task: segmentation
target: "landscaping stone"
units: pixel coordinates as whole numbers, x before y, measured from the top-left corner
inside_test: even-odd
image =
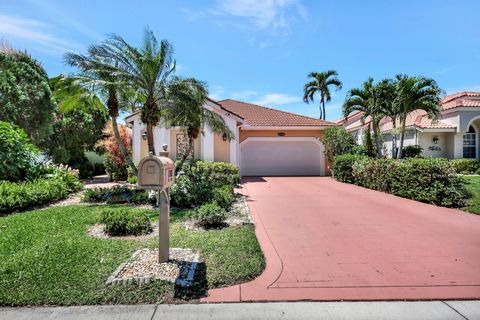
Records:
[[[142,249],[135,252],[129,260],[118,267],[107,280],[107,284],[128,286],[134,284],[143,285],[148,284],[152,281],[159,280],[171,282],[181,286],[189,286],[192,284],[199,259],[199,254],[190,249],[176,248],[171,248],[169,253],[170,257],[169,261],[165,263],[158,263],[158,249]]]

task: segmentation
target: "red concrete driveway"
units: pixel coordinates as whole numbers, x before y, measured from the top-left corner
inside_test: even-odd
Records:
[[[417,202],[347,184],[340,183],[330,178],[318,177],[270,177],[247,179],[243,186],[256,228],[256,233],[266,257],[267,267],[262,275],[249,283],[226,288],[211,290],[204,302],[244,301],[315,300],[378,300],[401,299],[463,299],[480,298],[480,217],[458,210],[443,208]]]

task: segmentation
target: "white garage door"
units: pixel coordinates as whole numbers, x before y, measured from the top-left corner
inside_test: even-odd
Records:
[[[325,175],[325,163],[323,151],[323,144],[315,138],[307,137],[259,138],[248,138],[240,144],[240,173],[244,176],[292,176]]]

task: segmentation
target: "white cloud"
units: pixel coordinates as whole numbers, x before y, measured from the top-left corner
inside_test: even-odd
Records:
[[[244,99],[248,99],[252,97],[256,96],[259,94],[255,91],[251,90],[243,90],[241,91],[233,92],[231,96],[234,99],[240,99],[240,100]]]
[[[253,29],[257,31],[269,30],[278,35],[284,36],[289,34],[292,22],[296,20],[307,20],[308,16],[307,12],[299,0],[217,0],[215,4],[212,8],[196,10],[189,8],[182,8],[181,10],[185,17],[190,21],[208,17],[217,17],[213,20],[218,26],[231,25],[241,29]],[[269,44],[263,41],[259,46],[265,46]],[[236,21],[231,18],[236,18],[242,21]]]
[[[37,20],[5,15],[0,15],[0,35],[8,40],[17,38],[18,39],[26,39],[37,43],[47,49],[58,52],[59,50],[61,54],[67,51],[74,51],[79,49],[80,47],[77,43],[58,37],[52,31],[52,26],[46,24]]]
[[[302,102],[302,98],[297,96],[293,96],[285,94],[279,93],[270,93],[263,95],[256,98],[252,103],[261,105],[272,106],[277,106],[289,104]]]
[[[222,100],[224,97],[224,92],[225,92],[224,88],[220,85],[214,85],[210,87],[209,93],[209,97],[214,100]]]

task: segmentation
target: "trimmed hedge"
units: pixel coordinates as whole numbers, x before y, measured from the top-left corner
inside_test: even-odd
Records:
[[[334,158],[334,173],[337,180],[393,194],[399,196],[423,202],[450,207],[460,207],[464,206],[469,195],[461,177],[457,176],[451,164],[447,159],[431,158],[412,158],[399,160],[387,159],[373,159],[361,156],[343,155]]]
[[[178,207],[187,208],[193,207],[214,201],[218,188],[222,188],[229,185],[232,197],[234,187],[239,184],[240,179],[238,166],[229,163],[200,161],[185,162],[182,167],[174,185],[170,189],[171,200],[173,205]],[[223,195],[217,197],[224,197],[226,190],[220,191]],[[221,204],[228,202],[228,198],[226,201],[220,200]]]
[[[70,193],[75,192],[82,189],[83,185],[76,175],[72,171],[68,170],[65,171],[57,170],[52,174],[47,177],[38,178],[31,181],[17,183],[6,181],[0,181],[0,215],[3,215],[22,210],[30,209],[36,207],[45,205],[67,198]]]
[[[100,217],[101,215],[100,222],[105,224],[104,232],[112,236],[123,236],[134,235],[134,236],[151,233],[153,228],[147,215],[145,212],[138,212],[125,209],[115,210],[109,209],[101,210]]]
[[[468,159],[455,159],[450,161],[455,172],[459,174],[480,174],[480,160]]]
[[[147,204],[156,205],[156,196],[150,196],[148,191],[137,189],[131,188],[125,185],[118,185],[113,187],[105,188],[94,188],[86,189],[83,196],[83,201],[95,203],[103,202],[110,203],[124,203],[143,204]]]

